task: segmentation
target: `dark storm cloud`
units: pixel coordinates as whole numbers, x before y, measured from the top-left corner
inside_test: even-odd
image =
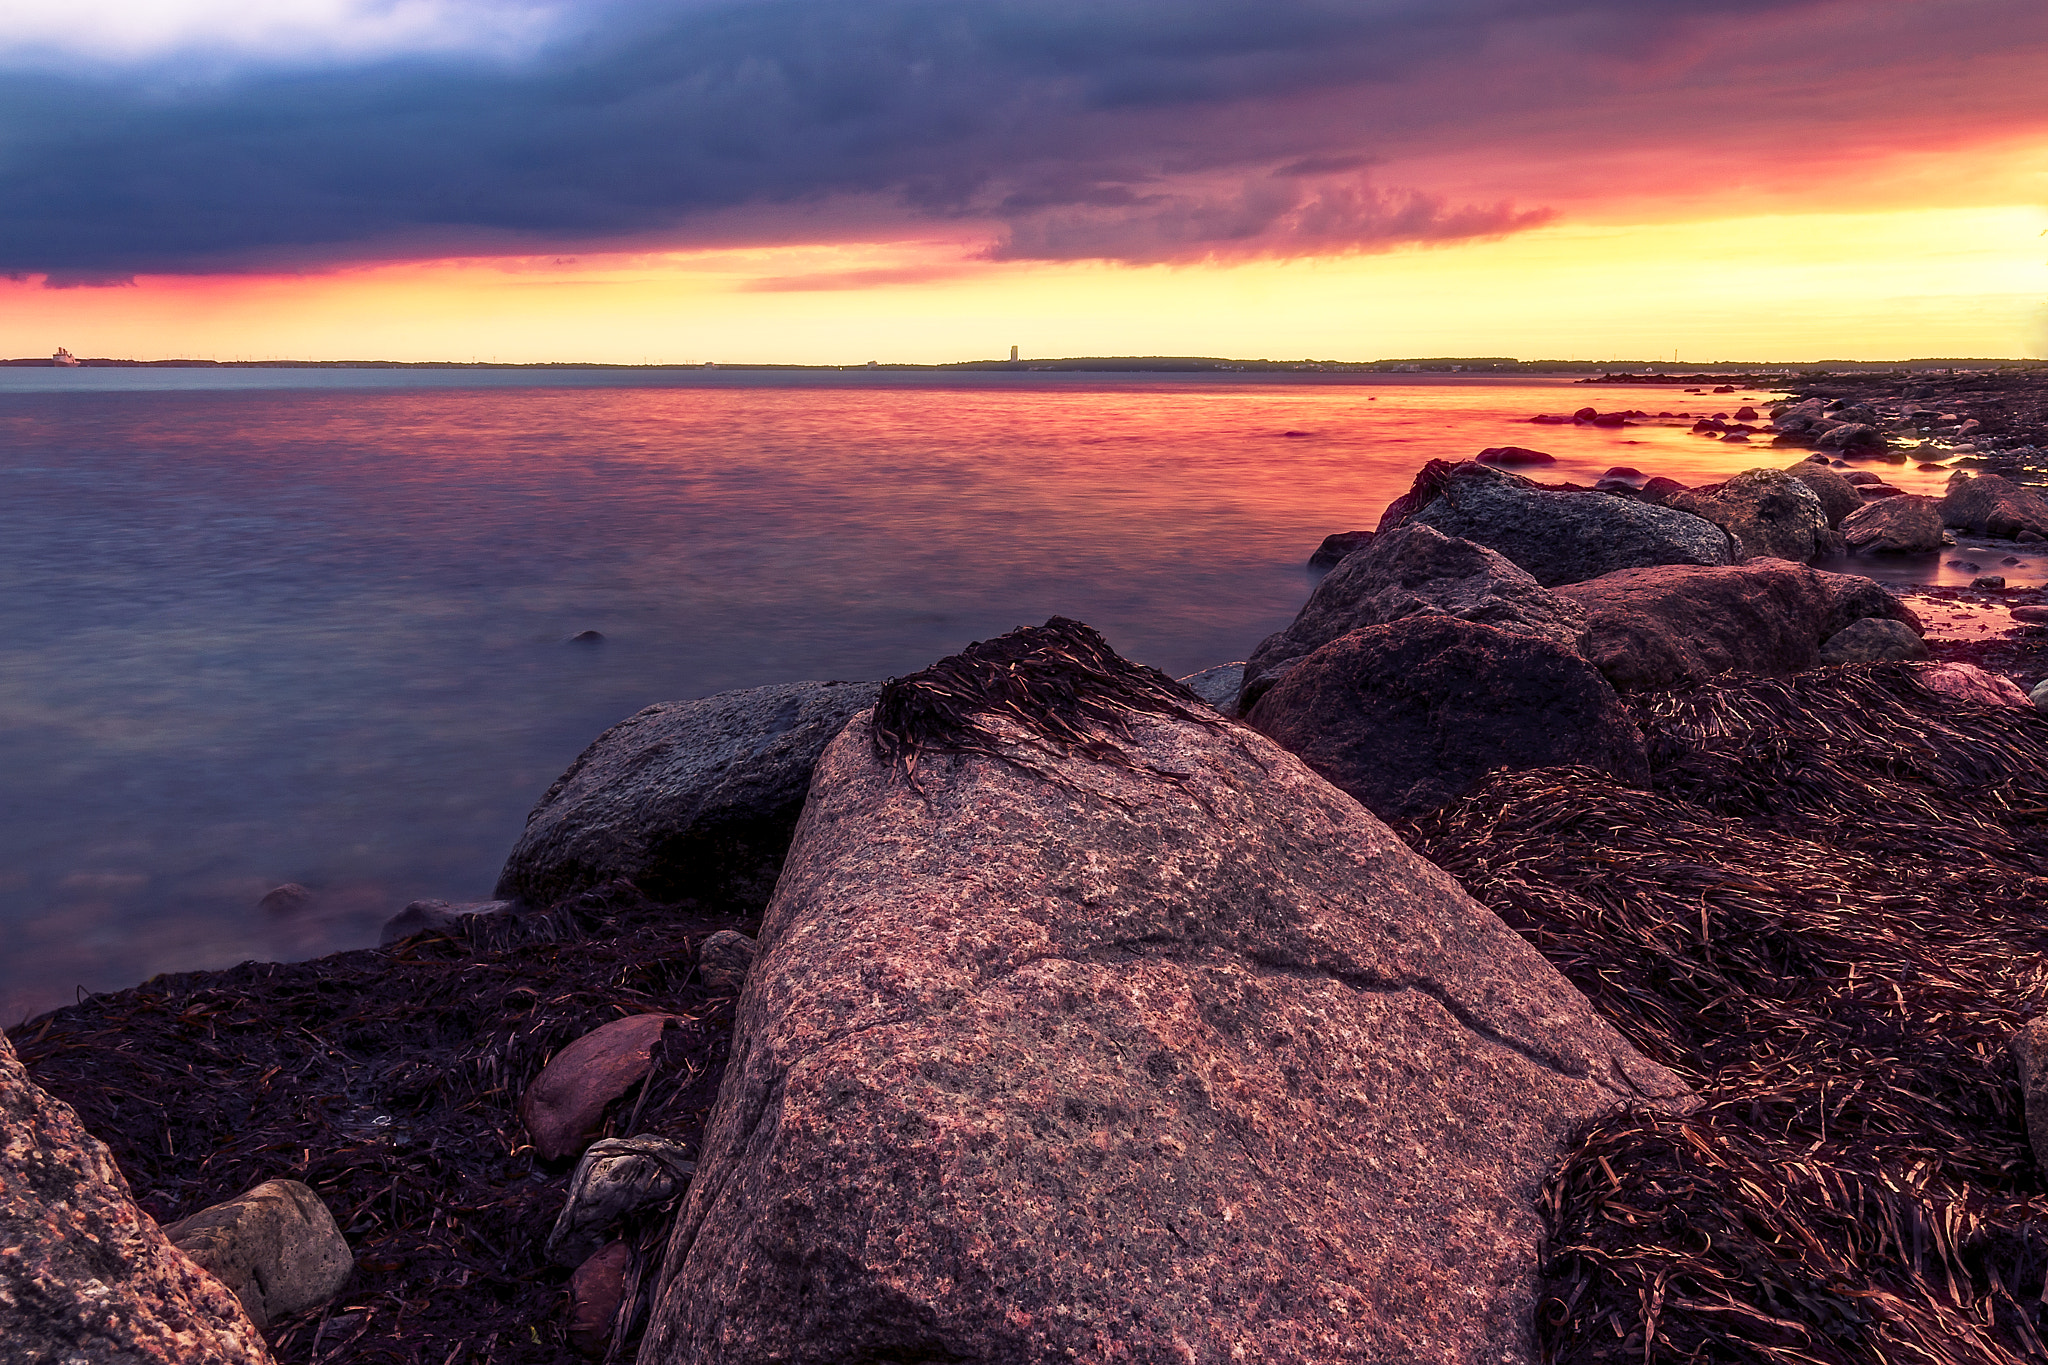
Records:
[[[568,249],[678,241],[719,211],[779,204],[818,212],[846,196],[897,203],[907,220],[998,219],[1009,227],[994,255],[1010,259],[1178,260],[1252,253],[1293,255],[1513,232],[1541,220],[1538,210],[1461,206],[1367,185],[1359,175],[1379,130],[1342,117],[1352,91],[1414,88],[1390,119],[1412,125],[1458,118],[1465,90],[1515,58],[1498,35],[1539,29],[1586,61],[1635,60],[1704,26],[1820,6],[1820,0],[1368,0],[757,0],[751,3],[611,5],[588,30],[521,65],[414,58],[337,69],[258,72],[180,83],[175,72],[0,75],[0,273],[47,273],[53,283],[116,282],[138,273],[316,266],[354,259]]]

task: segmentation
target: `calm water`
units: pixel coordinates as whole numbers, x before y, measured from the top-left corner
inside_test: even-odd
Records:
[[[914,670],[974,640],[1057,613],[1091,622],[1125,654],[1177,675],[1236,658],[1290,619],[1309,586],[1302,562],[1326,532],[1370,526],[1424,460],[1512,442],[1550,450],[1582,482],[1619,463],[1695,483],[1791,456],[1648,426],[1620,431],[1524,426],[1527,415],[1582,405],[1728,412],[1743,398],[1538,383],[1339,384],[1035,375],[932,378],[601,373],[0,370],[0,959],[0,1021],[154,974],[361,946],[408,899],[485,897],[532,801],[599,730],[648,703],[797,678],[879,678]],[[254,908],[265,889],[288,880],[319,893],[307,912],[274,921]],[[565,643],[594,628],[603,645]]]

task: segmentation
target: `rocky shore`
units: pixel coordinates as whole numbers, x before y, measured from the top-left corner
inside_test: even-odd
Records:
[[[541,797],[490,901],[409,906],[377,950],[160,978],[28,1021],[0,1056],[0,1335],[22,1361],[932,1361],[2017,1361],[2043,1351],[2048,1087],[2028,1030],[2048,1009],[2048,756],[2042,587],[1985,583],[1941,599],[2016,623],[1987,641],[1930,639],[1921,611],[1853,568],[1873,555],[1939,554],[2048,536],[2048,506],[2027,483],[2038,395],[2012,386],[1988,418],[1923,375],[1910,391],[1803,392],[1744,435],[1812,450],[1705,489],[1618,469],[1596,490],[1538,483],[1526,456],[1429,465],[1371,529],[1345,533],[1297,620],[1232,663],[1177,682],[1119,657],[1087,626],[1055,617],[885,683],[795,683],[652,707],[610,729]],[[1926,437],[1943,442],[1960,475],[1941,498],[1890,497],[1848,477]]]

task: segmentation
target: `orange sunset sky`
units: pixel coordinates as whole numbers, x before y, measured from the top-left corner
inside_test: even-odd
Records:
[[[255,21],[218,0],[111,3],[91,34],[48,14],[1,34],[0,353],[137,357],[851,362],[1104,354],[1192,354],[1353,359],[1445,355],[1781,360],[2043,355],[2048,332],[2048,7],[2035,3],[1636,3],[1542,0],[911,3],[858,0],[547,4],[444,0],[296,0]]]

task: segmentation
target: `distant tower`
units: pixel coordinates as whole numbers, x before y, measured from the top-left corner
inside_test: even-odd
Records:
[[[1014,345],[1010,348],[1009,361],[1014,362],[1019,361],[1019,350],[1018,346]]]

